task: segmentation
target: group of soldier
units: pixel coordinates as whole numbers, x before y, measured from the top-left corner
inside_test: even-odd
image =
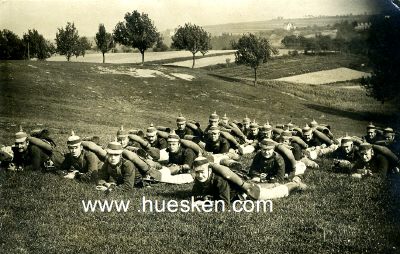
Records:
[[[145,130],[125,130],[122,126],[117,132],[115,141],[109,142],[105,148],[100,146],[98,137],[81,138],[72,131],[66,142],[69,153],[62,153],[45,130],[33,132],[29,135],[21,129],[15,136],[14,146],[1,147],[0,159],[2,169],[10,171],[41,170],[55,172],[67,179],[74,179],[95,184],[97,189],[102,191],[125,190],[151,185],[158,182],[177,184],[185,184],[194,182],[192,196],[200,202],[207,200],[222,200],[228,204],[236,199],[270,199],[288,196],[291,191],[307,189],[307,185],[303,183],[302,176],[306,170],[319,168],[316,159],[322,156],[332,159],[332,169],[359,178],[370,176],[378,176],[385,177],[389,174],[398,173],[399,163],[399,143],[392,128],[378,128],[371,123],[366,127],[367,133],[364,137],[336,137],[332,134],[330,126],[319,124],[314,120],[302,128],[291,123],[273,126],[268,123],[260,125],[246,116],[242,121],[232,121],[225,115],[220,118],[215,112],[210,115],[208,126],[203,130],[198,122],[188,120],[182,115],[177,116],[175,129],[151,125]],[[250,166],[244,164],[246,159],[251,161]]]

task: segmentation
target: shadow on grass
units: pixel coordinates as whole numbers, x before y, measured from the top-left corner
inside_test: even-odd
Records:
[[[173,190],[175,191],[165,192],[158,193],[158,195],[163,197],[167,199],[172,199],[176,200],[177,199],[188,199],[191,195],[191,190]]]
[[[344,110],[335,108],[333,108],[321,105],[311,104],[305,104],[305,106],[311,109],[319,111],[324,113],[348,118],[353,120],[364,121],[371,121],[375,123],[388,124],[393,123],[393,113],[385,113],[387,114],[382,113],[364,112],[360,112]]]
[[[209,73],[208,74],[208,75],[228,82],[242,82],[244,81],[238,78],[235,78],[222,75],[215,74]]]

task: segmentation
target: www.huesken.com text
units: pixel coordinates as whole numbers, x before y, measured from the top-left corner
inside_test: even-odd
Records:
[[[249,200],[237,200],[228,206],[222,200],[212,201],[208,200],[200,202],[195,201],[193,197],[188,200],[155,200],[147,199],[144,195],[137,206],[130,200],[82,200],[83,212],[127,212],[135,209],[139,212],[159,213],[170,212],[168,213],[182,212],[186,213],[191,212],[203,212],[207,213],[214,212],[254,212],[258,213],[273,212],[273,204],[271,200],[255,200],[257,201]]]

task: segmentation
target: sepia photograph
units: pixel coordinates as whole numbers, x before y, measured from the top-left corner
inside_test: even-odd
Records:
[[[19,0],[0,0],[0,253],[311,253],[400,253],[400,1],[395,0]]]

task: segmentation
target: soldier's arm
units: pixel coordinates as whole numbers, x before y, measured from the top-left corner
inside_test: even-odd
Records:
[[[230,187],[227,181],[221,178],[219,178],[217,183],[217,187],[218,195],[217,194],[216,200],[220,200],[224,201],[225,205],[229,206],[230,202]]]
[[[32,164],[27,167],[29,169],[36,170],[40,170],[41,168],[41,154],[42,152],[39,147],[35,146],[32,146],[31,150],[32,154]]]
[[[295,143],[291,145],[293,146],[292,152],[296,161],[299,161],[303,156],[303,152],[300,146],[301,145],[299,145]]]
[[[380,155],[378,156],[377,157],[377,172],[380,176],[385,177],[386,177],[389,167],[389,163],[387,159],[384,156]]]
[[[104,163],[102,167],[100,169],[98,173],[98,178],[97,185],[105,185],[105,182],[106,184],[109,178],[108,172],[107,171],[107,167],[108,163]]]
[[[203,191],[202,191],[203,189],[201,185],[196,181],[195,182],[192,189],[192,195],[195,201],[199,200],[203,200]]]
[[[188,165],[186,166],[184,167],[192,168],[193,162],[196,156],[193,150],[189,148],[186,148],[184,154],[184,164],[182,165]]]
[[[70,169],[72,164],[71,163],[70,156],[67,154],[66,154],[63,161],[60,166],[60,170],[66,171]]]
[[[257,155],[255,156],[250,167],[249,174],[249,176],[253,178],[256,177],[260,177],[260,175],[259,168],[261,163],[260,159],[260,155],[259,154],[255,154]]]
[[[338,170],[343,173],[351,173],[354,167],[355,167],[355,163],[353,163],[347,160],[338,159],[334,159],[333,162],[333,168],[337,169]]]
[[[150,155],[154,161],[158,161],[160,158],[160,149],[153,147],[148,147],[145,149],[149,156]]]
[[[89,152],[86,157],[87,162],[88,172],[82,174],[78,174],[76,178],[82,181],[89,182],[93,180],[96,180],[98,172],[98,160],[97,156],[93,153]]]
[[[254,139],[251,143],[251,145],[255,147],[255,149],[258,149],[259,147],[259,141],[255,139],[255,141]]]
[[[228,141],[225,139],[224,138],[221,145],[221,149],[220,153],[228,153],[229,151],[230,146]]]
[[[271,182],[274,183],[279,182],[277,183],[282,183],[284,181],[285,169],[285,164],[284,159],[280,156],[279,155],[276,159],[276,166],[278,167],[277,170],[276,174],[272,180]]]
[[[121,190],[128,191],[133,189],[134,188],[135,178],[135,169],[133,163],[129,161],[125,161],[123,165],[122,166],[123,180],[123,184],[116,186],[116,189]]]
[[[160,146],[159,148],[160,150],[165,149],[169,146],[168,145],[167,141],[163,138],[159,138],[159,142]]]

